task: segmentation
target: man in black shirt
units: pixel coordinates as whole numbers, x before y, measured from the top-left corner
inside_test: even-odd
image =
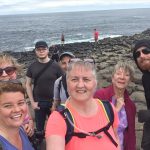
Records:
[[[32,63],[29,67],[26,74],[26,87],[27,93],[29,97],[32,107],[35,111],[35,115],[36,129],[41,132],[43,132],[45,124],[46,117],[50,115],[50,109],[52,105],[53,101],[53,94],[54,84],[55,80],[61,76],[62,75],[62,71],[59,65],[55,62],[50,59],[48,55],[49,53],[49,51],[47,43],[44,41],[38,41],[35,45],[35,54],[37,58],[37,62],[36,60],[33,64]],[[32,84],[33,82],[33,86]]]

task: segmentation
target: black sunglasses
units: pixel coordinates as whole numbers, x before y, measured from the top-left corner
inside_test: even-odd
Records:
[[[134,54],[135,58],[137,58],[141,56],[141,52],[144,54],[150,54],[150,49],[148,48],[144,48],[146,49],[143,49],[140,51],[135,52]]]
[[[16,71],[16,67],[14,67],[10,66],[12,67],[0,68],[0,76],[2,76],[3,72],[4,70],[7,75],[11,75]]]

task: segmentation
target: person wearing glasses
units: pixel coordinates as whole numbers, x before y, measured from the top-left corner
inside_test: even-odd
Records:
[[[104,132],[97,133],[95,132],[105,126],[108,122],[105,112],[102,105],[98,100],[93,98],[93,95],[96,89],[97,83],[95,67],[94,62],[90,59],[83,60],[77,59],[72,59],[68,66],[66,75],[68,91],[69,95],[70,95],[65,104],[67,108],[72,116],[74,123],[70,123],[74,129],[74,132],[70,135],[74,135],[66,145],[65,137],[67,130],[67,125],[62,115],[57,111],[53,111],[48,120],[46,128],[46,142],[47,150],[92,150],[90,149],[99,150],[99,149],[106,150],[110,149],[113,150],[119,150],[118,140],[116,131],[118,124],[118,117],[117,113],[112,105],[112,109],[114,113],[114,119],[113,126],[110,127],[108,131],[111,135],[117,145],[112,142]],[[75,133],[80,133],[85,135],[83,138],[75,136]]]
[[[47,43],[44,41],[37,41],[35,45],[35,54],[37,58],[37,60],[31,64],[27,70],[26,75],[26,87],[27,93],[29,97],[32,107],[33,108],[35,112],[35,116],[36,128],[38,132],[43,133],[44,133],[45,127],[45,123],[47,118],[50,114],[53,101],[53,94],[54,84],[55,80],[61,76],[62,75],[62,71],[60,67],[57,62],[53,61],[49,58],[49,51]],[[43,140],[41,139],[41,144]]]
[[[145,96],[147,107],[148,110],[142,111],[141,110],[141,115],[139,112],[139,120],[142,120],[142,122],[146,122],[144,124],[143,136],[141,146],[144,150],[149,150],[150,148],[150,40],[144,39],[140,40],[138,40],[133,47],[133,57],[138,68],[139,68],[143,75],[142,76],[142,82],[144,89]]]
[[[136,144],[135,125],[135,121],[136,109],[135,105],[132,101],[129,96],[129,94],[126,89],[130,82],[134,77],[134,69],[128,62],[124,61],[119,61],[114,67],[113,71],[112,72],[112,84],[109,86],[105,88],[100,88],[102,89],[97,90],[94,96],[96,98],[98,98],[102,100],[109,100],[115,107],[118,113],[119,119],[119,125],[117,131],[118,135],[120,140],[121,150],[136,150]]]
[[[13,82],[13,80],[8,80],[10,81],[0,81],[0,143],[2,147],[3,150],[34,150],[32,146],[31,145],[22,125],[24,121],[28,110],[25,98],[25,90],[22,85],[21,83]]]
[[[2,53],[0,55],[0,81],[6,81],[18,79],[17,78],[18,75],[23,75],[23,65],[19,64],[16,59],[8,54]],[[31,137],[33,135],[34,131],[34,124],[30,113],[28,109],[28,114],[26,116],[24,121],[23,126],[28,136]]]
[[[69,63],[71,59],[75,57],[73,53],[69,52],[62,52],[64,53],[60,54],[59,60],[59,64],[61,67],[64,73],[64,74],[55,81],[54,88],[54,100],[52,108],[52,111],[55,110],[58,105],[60,105],[60,103],[65,103],[65,102],[69,96],[68,92],[67,91],[66,75],[67,68]]]

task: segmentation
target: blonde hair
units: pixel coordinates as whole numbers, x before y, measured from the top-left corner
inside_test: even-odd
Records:
[[[15,68],[16,66],[17,74],[20,75],[24,74],[23,69],[24,65],[17,62],[17,60],[12,56],[8,54],[4,53],[0,53],[0,65],[4,64],[5,63],[12,63],[12,64]]]
[[[121,68],[125,70],[127,73],[128,71],[130,75],[130,79],[133,80],[134,78],[134,73],[135,71],[132,65],[130,65],[132,64],[126,61],[119,61],[115,66],[113,70],[112,75],[113,76],[116,72],[118,70]]]

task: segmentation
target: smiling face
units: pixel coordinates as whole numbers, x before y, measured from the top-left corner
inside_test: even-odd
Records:
[[[15,69],[12,73],[13,74],[7,74],[6,71],[3,71],[2,75],[0,76],[0,80],[7,81],[8,80],[12,80],[17,78],[17,74]],[[4,68],[8,67],[12,67],[14,65],[10,62],[5,62],[7,61],[4,62],[0,64],[0,68],[4,69]]]
[[[22,124],[27,112],[27,106],[24,98],[24,94],[20,92],[5,92],[0,95],[0,126],[2,126],[6,128],[17,128]]]
[[[131,78],[130,75],[129,71],[128,71],[123,68],[118,68],[120,69],[117,69],[114,73],[112,77],[112,82],[114,87],[118,89],[125,89],[128,85],[130,81]]]
[[[144,47],[140,47],[139,50],[138,48],[136,52],[140,52],[140,55],[137,59],[137,63],[141,70],[147,70],[148,71],[149,70],[150,72],[150,53],[146,54],[145,55],[142,51],[147,47],[142,46]]]
[[[82,65],[83,66],[77,65],[75,67],[74,65],[71,71],[70,70],[67,76],[68,77],[67,79],[67,83],[68,91],[70,95],[72,100],[80,102],[84,102],[92,99],[93,97],[94,91],[95,93],[96,85],[97,85],[96,78],[92,70],[86,66],[86,67]]]

